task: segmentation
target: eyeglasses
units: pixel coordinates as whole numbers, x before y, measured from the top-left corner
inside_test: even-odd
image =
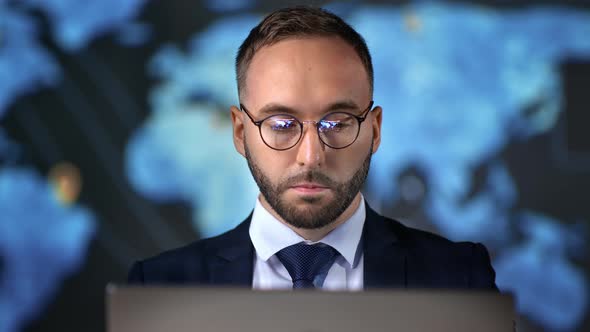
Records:
[[[259,121],[255,121],[250,113],[243,104],[239,104],[241,109],[259,129],[260,135],[264,143],[272,149],[281,151],[289,149],[298,144],[302,136],[304,123],[311,123],[315,124],[318,135],[323,144],[334,149],[343,149],[353,144],[356,140],[360,132],[361,124],[366,118],[373,105],[373,100],[366,109],[362,112],[360,116],[345,112],[333,112],[326,115],[318,121],[301,121],[289,114],[278,114],[269,116]]]

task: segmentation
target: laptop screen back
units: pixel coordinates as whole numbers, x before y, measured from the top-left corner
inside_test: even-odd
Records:
[[[515,315],[511,296],[496,293],[417,290],[390,290],[354,292],[302,291],[254,291],[246,289],[177,287],[126,287],[108,286],[107,291],[108,332],[211,332],[216,331],[265,332],[277,331],[294,332],[419,331],[514,331]]]

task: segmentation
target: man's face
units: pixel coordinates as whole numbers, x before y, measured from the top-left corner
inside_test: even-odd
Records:
[[[283,151],[273,150],[262,141],[258,129],[243,112],[232,106],[232,120],[234,127],[234,142],[237,150],[245,157],[262,194],[262,204],[271,208],[275,215],[295,228],[312,229],[326,226],[348,214],[353,200],[358,197],[359,191],[367,176],[371,156],[378,148],[380,141],[381,109],[376,107],[362,124],[357,140],[351,145],[343,149],[333,149],[323,144],[313,123],[304,124],[303,137],[294,147]],[[341,111],[359,115],[366,109],[371,100],[371,91],[365,68],[353,48],[337,36],[288,39],[260,49],[255,55],[248,69],[245,86],[242,90],[241,101],[257,122],[274,113],[290,113],[301,121],[317,121],[330,112]]]

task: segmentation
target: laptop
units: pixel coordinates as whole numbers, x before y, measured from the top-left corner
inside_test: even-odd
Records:
[[[258,291],[241,288],[158,287],[123,286],[108,285],[107,290],[107,332],[210,332],[229,331],[252,332],[310,332],[437,331],[469,332],[476,331],[515,331],[515,315],[513,299],[510,295],[484,292],[444,291],[436,290],[374,290],[359,292],[310,291]]]

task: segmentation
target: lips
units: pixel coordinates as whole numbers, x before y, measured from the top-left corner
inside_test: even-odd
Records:
[[[300,183],[295,185],[294,184],[293,188],[300,188],[313,189],[320,188],[327,189],[328,187],[315,183]]]
[[[300,183],[290,187],[293,189],[300,192],[305,193],[315,193],[323,191],[329,189],[329,188],[323,185],[315,183]]]

